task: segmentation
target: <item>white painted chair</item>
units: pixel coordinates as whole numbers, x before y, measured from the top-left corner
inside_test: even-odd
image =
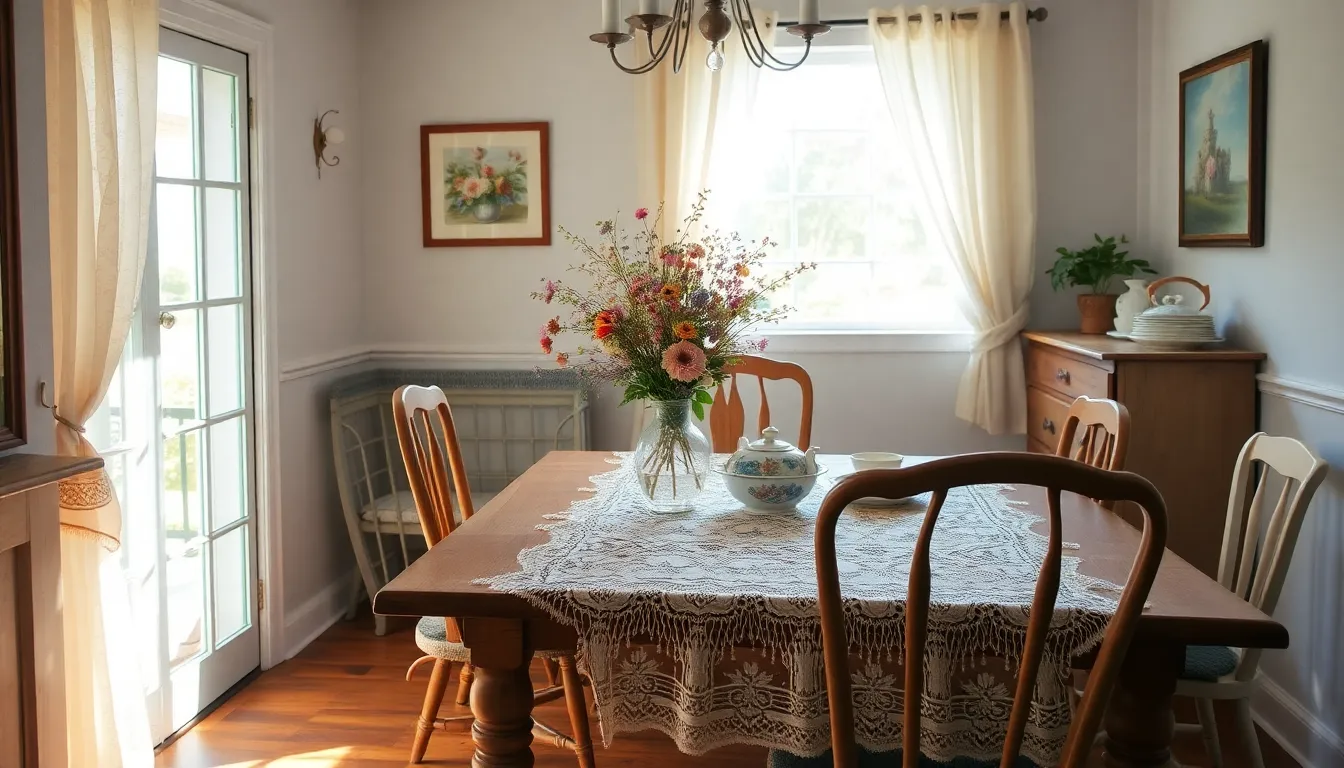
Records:
[[[1243,447],[1235,469],[1218,575],[1219,582],[1266,614],[1272,614],[1278,601],[1305,514],[1315,492],[1326,476],[1328,465],[1297,440],[1257,433]],[[1199,724],[1178,724],[1179,731],[1201,731],[1213,767],[1223,766],[1213,705],[1214,700],[1236,701],[1236,723],[1252,768],[1265,768],[1249,704],[1256,687],[1261,649],[1235,649],[1205,646],[1188,648],[1185,669],[1175,694],[1196,699]],[[1265,522],[1265,490],[1271,471],[1283,477],[1283,490]],[[1257,486],[1248,504],[1247,493],[1255,477],[1257,462],[1263,465]]]

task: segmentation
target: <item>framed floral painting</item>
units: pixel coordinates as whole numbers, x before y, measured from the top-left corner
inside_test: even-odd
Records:
[[[509,246],[550,245],[549,124],[529,123],[430,125],[421,126],[423,241],[424,247]]]

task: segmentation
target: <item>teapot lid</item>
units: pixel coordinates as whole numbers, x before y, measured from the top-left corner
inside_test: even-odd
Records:
[[[748,444],[746,448],[753,451],[774,452],[780,452],[797,451],[796,447],[786,441],[776,439],[779,431],[772,426],[763,429],[761,438]]]
[[[1162,297],[1162,303],[1145,310],[1142,314],[1146,316],[1159,317],[1188,316],[1196,316],[1203,313],[1191,306],[1183,304],[1184,297],[1179,294],[1169,294]]]

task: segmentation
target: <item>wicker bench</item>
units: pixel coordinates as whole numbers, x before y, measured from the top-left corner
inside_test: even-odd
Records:
[[[393,392],[404,384],[436,385],[444,389],[450,403],[476,510],[552,449],[586,450],[589,446],[586,396],[579,377],[568,371],[454,371],[381,369],[356,374],[333,384],[330,400],[333,453],[342,509],[365,593],[372,596],[426,549],[399,448],[391,408]],[[357,589],[352,596],[347,618],[353,618],[361,597]],[[376,616],[376,634],[386,633],[385,618]]]

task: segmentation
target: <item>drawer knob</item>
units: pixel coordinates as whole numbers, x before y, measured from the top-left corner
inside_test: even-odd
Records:
[[[1062,368],[1057,370],[1056,375],[1056,380],[1066,384],[1070,383],[1071,376],[1068,370]]]
[[[1042,429],[1052,434],[1054,434],[1056,430],[1055,424],[1051,419],[1045,418],[1042,423]]]

